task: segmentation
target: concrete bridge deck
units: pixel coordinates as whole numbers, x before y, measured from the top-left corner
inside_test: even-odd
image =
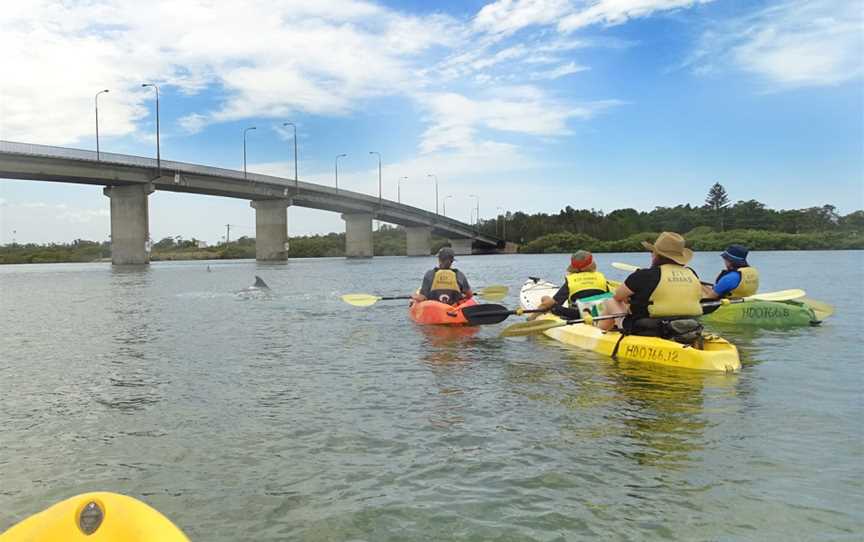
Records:
[[[482,250],[494,250],[499,244],[498,239],[478,234],[472,226],[425,210],[373,196],[304,181],[226,169],[174,161],[111,153],[92,151],[6,141],[0,141],[0,178],[101,185],[111,202],[112,261],[119,264],[148,262],[149,221],[146,197],[156,189],[249,200],[256,211],[256,257],[260,260],[281,260],[287,258],[287,208],[292,205],[341,213],[346,223],[346,254],[350,257],[372,257],[372,219],[405,226],[408,239],[408,255],[429,255],[429,237],[433,234],[449,238],[456,253],[470,253],[473,245]]]

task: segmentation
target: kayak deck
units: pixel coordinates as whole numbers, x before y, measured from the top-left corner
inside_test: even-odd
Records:
[[[463,308],[476,305],[477,301],[472,297],[454,306],[436,301],[430,300],[412,303],[409,307],[409,317],[416,323],[426,325],[465,325],[468,323],[462,312]]]
[[[92,492],[78,495],[60,502],[19,522],[0,534],[0,542],[28,542],[32,541],[63,542],[189,542],[188,538],[169,519],[147,504],[128,496],[107,492]]]
[[[714,311],[704,316],[703,321],[711,323],[744,325],[765,327],[804,326],[820,324],[820,321],[813,309],[804,303],[795,301],[777,302],[755,300],[721,306]]]
[[[544,334],[551,338],[563,343],[611,357],[617,343],[621,340],[616,357],[620,359],[695,370],[731,372],[739,371],[741,366],[739,355],[736,347],[724,339],[710,335],[705,338],[703,348],[699,349],[670,340],[654,337],[629,335],[621,339],[621,334],[615,331],[605,332],[594,326],[583,324],[575,324],[546,330]],[[538,279],[525,282],[520,292],[520,303],[523,308],[530,309],[536,308],[543,296],[554,294],[558,287],[550,282]],[[563,321],[560,317],[549,314],[544,314],[539,318]]]
[[[621,333],[614,331],[605,332],[596,327],[584,324],[575,324],[546,330],[544,334],[560,342],[611,357],[616,345],[620,341],[617,354],[618,359],[649,363],[673,367],[707,371],[736,372],[741,368],[740,358],[736,347],[724,339],[714,336],[706,336],[702,349],[661,338],[632,335],[621,337]],[[558,316],[545,315],[540,318],[562,321]]]

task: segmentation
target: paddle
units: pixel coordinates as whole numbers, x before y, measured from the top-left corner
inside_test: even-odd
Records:
[[[562,321],[550,320],[537,320],[529,322],[513,324],[502,330],[501,336],[516,336],[527,335],[542,332],[548,329],[585,322],[590,323],[594,321],[616,318],[626,316],[626,312],[592,318]],[[786,301],[802,297],[807,293],[799,289],[786,290],[753,295],[744,298],[724,299],[702,303],[702,307],[708,307],[729,304],[742,303],[749,300],[778,301]]]
[[[511,310],[504,306],[496,304],[480,304],[463,308],[462,313],[470,325],[483,325],[496,324],[502,322],[511,315],[520,315],[530,313],[548,312],[547,311],[538,309],[530,309],[528,310],[519,308],[514,310]]]
[[[379,301],[400,300],[407,300],[412,298],[410,295],[406,296],[378,296],[370,294],[346,294],[341,296],[341,299],[348,304],[359,307],[367,307],[375,304]],[[479,290],[475,295],[490,300],[498,300],[502,299],[507,295],[509,288],[503,285],[492,285]]]
[[[601,320],[612,319],[626,316],[626,312],[598,317],[563,321],[547,319],[519,323],[511,325],[503,329],[499,336],[505,337],[530,335],[542,332],[551,329],[586,322],[591,322]]]
[[[830,304],[810,298],[804,297],[797,300],[809,306],[814,312],[818,320],[823,320],[831,315],[835,312],[835,308]]]

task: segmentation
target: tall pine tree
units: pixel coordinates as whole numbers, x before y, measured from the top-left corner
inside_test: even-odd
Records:
[[[724,231],[724,209],[730,204],[729,199],[725,189],[719,182],[715,182],[709,191],[705,201],[707,208],[711,210],[716,214],[720,231]]]

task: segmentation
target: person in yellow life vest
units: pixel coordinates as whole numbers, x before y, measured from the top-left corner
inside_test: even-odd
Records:
[[[699,278],[693,270],[685,265],[692,259],[693,252],[685,246],[685,239],[679,234],[672,232],[662,232],[654,243],[642,242],[643,246],[652,252],[652,263],[650,268],[635,271],[615,290],[614,298],[607,301],[604,308],[604,314],[627,313],[620,325],[625,333],[642,334],[653,334],[652,330],[659,321],[669,321],[682,318],[702,316],[703,312],[700,302],[703,292]],[[611,329],[616,321],[610,319],[596,322],[603,329]]]
[[[545,311],[549,310],[554,314],[567,319],[577,319],[583,317],[582,312],[586,311],[595,316],[599,315],[599,310],[595,308],[608,298],[610,289],[606,277],[598,271],[592,255],[589,251],[580,250],[572,254],[565,278],[565,282],[553,296],[544,296],[537,308]],[[537,317],[539,313],[531,314],[530,319]]]
[[[412,299],[417,302],[428,300],[433,300],[452,305],[456,304],[463,300],[473,296],[468,280],[461,271],[451,268],[456,256],[451,247],[442,247],[438,253],[438,266],[425,274],[419,293],[412,295]]]
[[[747,297],[757,293],[759,286],[759,274],[757,269],[750,266],[747,260],[749,250],[742,245],[732,244],[720,255],[725,261],[725,269],[718,275],[714,285],[706,288],[705,297],[710,298],[737,297]]]

